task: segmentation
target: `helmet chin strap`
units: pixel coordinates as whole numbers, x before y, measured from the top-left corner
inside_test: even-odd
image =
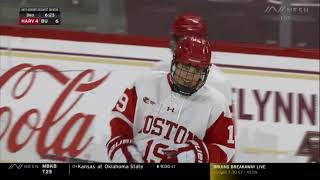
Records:
[[[172,40],[170,42],[170,49],[173,54],[174,54],[176,47],[176,42]]]
[[[185,96],[191,96],[194,92],[192,91],[195,91],[190,89],[192,88],[188,88],[184,86],[180,86],[178,87],[177,85],[173,85],[173,91]]]

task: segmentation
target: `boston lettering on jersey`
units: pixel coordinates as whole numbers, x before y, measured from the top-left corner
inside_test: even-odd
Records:
[[[179,144],[185,142],[186,140],[190,140],[193,139],[193,133],[187,130],[187,128],[183,126],[169,120],[161,118],[162,117],[156,117],[151,115],[147,115],[149,116],[146,116],[144,124],[143,129],[138,132],[139,133],[149,134],[163,137],[164,139],[171,140],[170,137],[174,137],[173,140],[175,144]],[[171,133],[175,133],[174,136],[171,136]]]

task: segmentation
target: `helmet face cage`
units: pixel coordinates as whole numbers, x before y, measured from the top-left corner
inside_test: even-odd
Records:
[[[196,92],[205,84],[207,77],[209,73],[210,66],[206,68],[200,68],[189,65],[183,64],[178,62],[174,59],[171,64],[171,76],[173,83],[173,91],[174,91],[182,95],[189,96]],[[196,68],[196,72],[192,72],[190,71],[190,67],[192,67]],[[193,85],[192,86],[192,82],[195,83],[197,84]],[[182,64],[180,66],[180,68],[178,64]],[[185,82],[188,81],[188,83],[182,83]]]

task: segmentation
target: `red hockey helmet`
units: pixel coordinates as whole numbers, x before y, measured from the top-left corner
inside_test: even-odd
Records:
[[[211,47],[209,42],[203,38],[191,36],[192,37],[187,37],[183,39],[179,42],[175,51],[175,60],[180,63],[193,66],[196,67],[203,68],[207,68],[210,66],[211,56]]]
[[[190,14],[182,14],[177,16],[172,26],[172,30],[173,35],[178,36],[197,36],[206,37],[208,34],[207,26],[205,24],[202,18],[199,16],[194,15]]]
[[[177,47],[174,54],[171,66],[171,78],[173,82],[173,91],[174,91],[180,94],[189,96],[197,91],[205,84],[209,71],[211,64],[210,62],[211,58],[211,48],[209,42],[205,39],[200,37],[190,36],[185,38],[178,42]]]

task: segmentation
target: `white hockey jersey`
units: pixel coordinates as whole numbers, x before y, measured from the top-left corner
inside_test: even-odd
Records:
[[[222,163],[229,162],[234,153],[235,143],[233,122],[226,99],[222,93],[205,85],[199,90],[191,96],[183,96],[171,90],[172,84],[170,76],[167,72],[153,72],[139,79],[129,88],[122,95],[113,109],[110,124],[112,133],[107,145],[109,159],[121,162],[125,162],[133,156],[141,156],[144,162],[160,162],[166,156],[164,150],[175,149],[176,145],[184,143],[188,140],[198,138],[204,142],[208,151],[210,162],[218,162]],[[135,145],[128,148],[125,146],[119,146],[122,144]]]

